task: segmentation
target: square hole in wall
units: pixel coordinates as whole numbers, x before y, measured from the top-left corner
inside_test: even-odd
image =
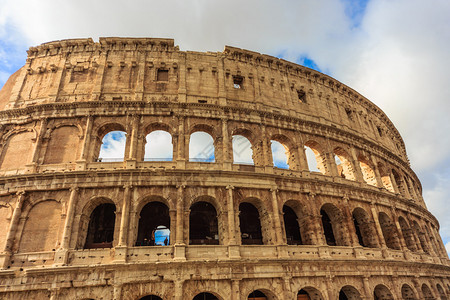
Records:
[[[168,74],[169,76],[169,71],[167,70],[162,69],[158,69],[157,72],[157,81],[168,81],[169,77]]]
[[[233,87],[236,89],[242,89],[243,87],[243,77],[241,76],[236,75],[234,76],[233,77]]]

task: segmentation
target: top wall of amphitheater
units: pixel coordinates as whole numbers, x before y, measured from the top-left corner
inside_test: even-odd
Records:
[[[420,182],[410,167],[402,138],[392,123],[378,107],[352,89],[328,76],[308,68],[271,56],[227,46],[223,52],[202,52],[180,51],[172,39],[138,38],[100,38],[99,43],[89,39],[75,39],[50,42],[29,49],[26,64],[11,77],[0,92],[0,123],[7,124],[17,122],[18,116],[28,115],[37,120],[43,116],[42,111],[48,110],[52,117],[65,117],[64,108],[89,102],[101,106],[104,102],[121,104],[126,103],[139,108],[139,103],[146,102],[186,106],[219,108],[239,114],[256,115],[255,122],[268,123],[267,119],[273,119],[276,127],[291,130],[308,127],[311,134],[321,135],[330,140],[358,146],[362,151],[369,150],[388,158],[410,175],[420,191]],[[211,109],[211,117],[216,118],[218,114]]]

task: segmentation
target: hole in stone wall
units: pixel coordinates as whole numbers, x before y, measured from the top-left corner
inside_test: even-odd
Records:
[[[84,249],[99,248],[108,248],[112,247],[112,243],[114,236],[115,217],[115,213],[116,209],[114,204],[108,203],[104,203],[96,207],[91,214],[88,229],[85,246]]]
[[[239,215],[241,235],[241,240],[243,245],[247,245],[256,244],[261,245],[263,244],[260,219],[259,213],[256,207],[249,203],[244,202],[239,205],[239,209],[240,213]]]
[[[333,232],[333,228],[331,222],[331,220],[327,213],[322,209],[320,211],[322,222],[324,233],[325,238],[327,245],[332,246],[336,246],[336,240]]]
[[[242,89],[243,87],[243,82],[244,78],[243,77],[238,75],[234,75],[233,78],[233,87],[236,89]]]
[[[292,245],[303,245],[300,232],[300,229],[297,216],[293,209],[286,205],[284,205],[283,208],[283,213],[285,229],[286,234],[287,244]]]
[[[139,220],[138,233],[135,245],[138,246],[145,246],[166,245],[170,244],[170,220],[169,211],[168,207],[164,204],[160,202],[155,201],[146,204],[142,209],[139,216]]]
[[[306,98],[306,93],[302,90],[297,90],[297,94],[298,98],[300,101],[300,102],[305,103],[307,103]]]
[[[189,244],[194,245],[218,245],[219,243],[218,225],[217,214],[216,210],[213,205],[207,202],[202,201],[196,203],[192,205],[190,209],[189,226]]]
[[[158,69],[157,72],[157,81],[168,81],[169,79],[169,71],[164,69]]]
[[[218,300],[218,298],[212,294],[210,293],[201,293],[197,295],[192,299],[195,300]]]
[[[172,137],[170,133],[166,131],[161,130],[153,131],[146,136],[145,152],[144,157],[144,161],[173,161],[173,150]]]

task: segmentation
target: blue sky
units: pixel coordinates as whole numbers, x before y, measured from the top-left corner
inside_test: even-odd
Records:
[[[100,0],[96,1],[0,0],[0,86],[9,75],[25,63],[27,47],[54,40],[81,37],[120,36],[165,37],[174,38],[181,50],[222,51],[225,44],[281,57],[321,71],[352,87],[380,107],[393,122],[404,138],[413,170],[417,173],[423,185],[424,195],[428,207],[440,222],[442,236],[450,251],[450,206],[448,202],[450,191],[450,124],[450,89],[448,83],[448,71],[450,67],[450,0],[364,0],[286,0],[282,1],[256,0],[242,1],[236,0],[220,1],[199,0],[193,1],[169,0],[165,1],[137,0],[125,2]]]

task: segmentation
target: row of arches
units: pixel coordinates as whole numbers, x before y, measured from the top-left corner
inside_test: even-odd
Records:
[[[263,201],[255,197],[240,196],[231,202],[231,206],[208,195],[192,196],[188,206],[179,208],[179,203],[157,195],[148,195],[135,201],[130,198],[132,205],[131,212],[124,216],[122,212],[121,201],[108,198],[95,196],[89,200],[76,200],[81,205],[74,214],[74,231],[66,233],[72,247],[79,249],[84,248],[104,248],[117,246],[120,232],[125,232],[127,237],[120,245],[139,246],[173,245],[175,234],[180,243],[195,245],[318,245],[378,248],[385,248],[423,253],[439,257],[445,257],[445,250],[433,224],[407,212],[370,207],[359,206],[343,200],[342,205],[313,198],[283,200],[280,204],[278,218],[274,210],[273,201],[278,202],[277,192],[271,192],[272,201]],[[66,217],[60,201],[48,199],[31,202],[27,201],[17,222],[21,222],[16,236],[17,252],[30,252],[51,251],[59,247]],[[7,225],[11,213],[8,207],[0,207],[0,215]],[[0,236],[0,248],[6,241],[7,232]],[[127,227],[121,227],[120,223],[124,217],[129,219]],[[35,236],[47,237],[36,242]],[[230,194],[241,195],[241,190]],[[175,226],[179,217],[180,227]],[[39,216],[46,215],[44,220]]]
[[[169,161],[181,158],[192,161],[211,162],[229,160],[237,164],[251,164],[257,166],[274,166],[278,168],[319,172],[326,175],[339,176],[349,180],[362,181],[370,185],[382,187],[394,193],[401,193],[408,198],[420,198],[421,192],[420,187],[407,175],[395,168],[390,167],[381,160],[361,150],[358,155],[350,146],[336,143],[318,142],[315,138],[303,137],[307,142],[301,142],[294,136],[290,138],[283,134],[272,132],[265,133],[269,137],[267,140],[254,133],[255,128],[231,128],[230,140],[224,138],[221,130],[210,125],[198,124],[191,126],[186,135],[181,135],[168,124],[156,123],[147,126],[144,135],[138,135],[136,128],[128,129],[119,123],[108,123],[96,126],[90,123],[84,131],[80,125],[60,124],[40,133],[26,129],[3,135],[0,166],[3,170],[19,168],[30,162],[41,164],[56,164],[74,162],[78,160],[93,160],[106,162],[119,161],[132,158],[141,161]],[[131,132],[131,136],[127,138],[127,132]]]
[[[434,240],[426,225],[424,230],[415,219],[408,223],[401,215],[395,221],[386,212],[379,212],[376,221],[365,209],[358,207],[353,209],[349,221],[343,211],[333,204],[329,203],[322,205],[317,216],[313,217],[299,201],[291,200],[285,203],[282,208],[282,218],[284,242],[290,245],[310,245],[325,244],[329,246],[352,246],[359,245],[363,247],[376,248],[385,247],[402,251],[402,240],[410,251],[421,251],[430,254],[430,247],[434,253],[439,253]],[[198,201],[192,204],[189,209],[188,237],[190,245],[218,245],[227,243],[223,236],[228,224],[219,217],[220,209],[214,205],[214,199],[202,198],[203,201]],[[274,243],[273,233],[274,229],[272,218],[264,208],[262,203],[253,199],[239,203],[238,210],[239,240],[242,245],[261,245]],[[139,214],[138,228],[134,245],[139,246],[164,245],[170,244],[171,238],[171,217],[168,206],[160,200],[151,201],[144,205]],[[85,248],[111,247],[115,225],[115,206],[111,203],[103,203],[96,207],[90,215]],[[380,233],[376,232],[379,223]],[[397,220],[400,226],[396,226]]]
[[[366,296],[351,285],[345,285],[339,290],[338,299],[341,300],[359,300],[372,298],[375,300],[391,300],[398,299],[390,289],[386,285],[378,284],[374,289],[371,297]],[[422,286],[419,286],[420,294],[408,284],[403,284],[401,287],[401,300],[416,300],[420,299],[433,300],[448,300],[447,294],[450,290],[449,286],[447,293],[439,282],[435,286],[435,292],[433,293],[428,285],[424,283]],[[322,293],[314,287],[308,286],[299,290],[296,295],[296,300],[321,300],[325,299]],[[275,293],[267,289],[261,289],[259,290],[254,290],[247,295],[246,299],[251,300],[274,300],[278,299]],[[195,300],[221,300],[225,299],[215,292],[200,292],[191,299]],[[164,299],[156,295],[147,295],[138,300],[162,300]]]

